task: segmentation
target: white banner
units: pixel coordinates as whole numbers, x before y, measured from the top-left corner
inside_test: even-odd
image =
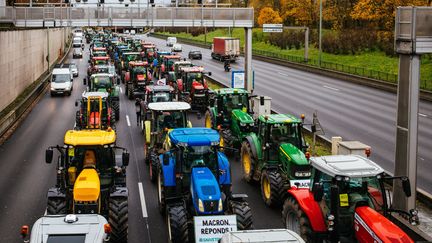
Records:
[[[219,240],[225,233],[233,231],[237,231],[237,226],[236,215],[213,215],[211,216],[195,216],[194,221],[195,241],[196,243],[209,242],[218,242]]]

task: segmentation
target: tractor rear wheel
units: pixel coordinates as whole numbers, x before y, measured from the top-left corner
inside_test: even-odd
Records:
[[[127,84],[127,89],[128,99],[131,100],[133,99],[133,85],[131,84]]]
[[[169,242],[176,243],[185,243],[189,242],[188,222],[186,208],[183,206],[175,206],[169,207],[168,205],[167,210],[167,222],[168,230]]]
[[[307,216],[304,212],[300,207],[297,201],[292,197],[288,197],[285,201],[282,212],[282,217],[283,223],[286,228],[295,232],[301,236],[306,242],[320,242],[313,238],[313,231],[309,220]],[[317,217],[321,217],[321,212],[318,212]]]
[[[234,147],[233,146],[234,141],[234,137],[230,129],[225,129],[223,130],[222,131],[222,135],[224,142],[224,146],[230,148]],[[224,153],[229,156],[233,154],[233,151],[228,149],[229,150],[224,150]]]
[[[120,103],[118,102],[113,102],[112,105],[113,105],[113,109],[115,113],[116,121],[119,121],[120,119]]]
[[[164,188],[162,172],[163,171],[159,170],[157,176],[157,181],[158,199],[158,205],[159,211],[161,214],[165,214],[166,209],[165,198],[165,188]]]
[[[149,177],[151,182],[156,182],[158,170],[158,165],[157,160],[154,159],[155,156],[152,156],[152,153],[149,158]]]
[[[242,167],[244,181],[250,182],[253,180],[254,168],[255,163],[253,155],[251,148],[251,146],[248,141],[244,141],[242,144],[241,151],[241,159],[240,159]]]
[[[286,194],[284,190],[284,186],[282,177],[279,172],[275,171],[264,171],[261,176],[261,191],[262,197],[267,206],[277,206],[282,204]]]
[[[214,119],[212,114],[208,109],[205,114],[205,127],[208,128],[213,128],[214,124],[213,123]]]
[[[251,207],[250,209],[248,202],[244,201],[230,201],[229,204],[229,212],[236,215],[237,223],[238,230],[245,230],[252,229],[253,227],[253,223]]]
[[[67,203],[65,198],[48,198],[47,205],[47,214],[50,215],[62,215],[67,213]]]
[[[112,227],[111,242],[120,243],[126,243],[128,238],[128,200],[125,196],[120,198],[109,198],[109,219],[108,221],[111,227]]]

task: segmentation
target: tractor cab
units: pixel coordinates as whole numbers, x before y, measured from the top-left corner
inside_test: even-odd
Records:
[[[46,152],[46,162],[51,164],[53,156],[53,149],[56,149],[60,154],[56,169],[57,178],[57,182],[55,187],[49,189],[48,193],[47,214],[52,215],[79,214],[99,214],[105,217],[109,222],[113,222],[111,240],[125,241],[127,237],[127,202],[128,194],[126,184],[126,167],[129,161],[129,154],[126,149],[116,146],[116,132],[110,128],[106,130],[93,129],[79,130],[71,130],[67,131],[64,137],[64,146],[53,146],[48,148]],[[117,150],[122,150],[123,154],[117,154]]]
[[[164,75],[171,71],[174,71],[174,63],[181,60],[181,56],[175,55],[164,55],[161,62],[160,67],[160,72],[159,77],[164,77]]]
[[[207,82],[204,77],[204,67],[200,66],[195,66],[191,67],[185,67],[181,69],[181,77],[176,82],[176,86],[178,90],[182,95],[184,100],[186,100],[190,102],[193,109],[202,110],[208,107],[209,97],[209,91]],[[210,71],[208,74],[211,75]]]
[[[139,94],[145,93],[145,88],[152,80],[152,76],[150,73],[148,63],[144,61],[129,61],[129,67],[128,71],[124,74],[124,80],[126,84],[126,94],[131,100],[135,96],[139,96]]]
[[[389,201],[391,198],[389,190],[385,188],[384,181],[389,180],[400,179],[407,197],[411,196],[410,185],[408,177],[390,177],[386,175],[381,167],[366,157],[358,155],[335,155],[333,156],[314,157],[309,160],[312,167],[311,188],[291,188],[288,192],[290,196],[285,203],[283,213],[284,220],[286,227],[299,233],[299,224],[292,224],[297,217],[291,213],[295,210],[291,207],[297,207],[296,214],[301,216],[300,210],[304,212],[307,221],[311,222],[315,229],[309,230],[301,230],[303,239],[308,239],[314,235],[306,235],[305,232],[312,234],[319,230],[323,239],[338,242],[411,242],[410,238],[395,225],[386,218],[392,212],[406,215],[414,225],[418,222],[417,213],[414,209],[408,213],[400,210],[393,210]],[[301,204],[307,200],[310,200],[307,208],[294,206],[296,204]],[[380,222],[379,226],[374,222]]]
[[[105,46],[105,45],[102,41],[96,40],[94,40],[92,44],[93,48],[104,48]]]
[[[155,51],[156,47],[155,45],[150,43],[147,43],[142,45],[142,52],[143,56],[149,63],[152,62],[155,56]]]
[[[185,60],[181,61],[174,62],[174,71],[170,71],[169,73],[168,80],[166,81],[170,82],[174,82],[178,79],[176,78],[181,78],[181,74],[182,68],[193,67],[194,65],[189,61],[183,61]]]
[[[100,65],[108,65],[109,63],[109,57],[107,56],[100,56],[98,57],[93,57],[91,60],[91,66]]]
[[[147,85],[146,88],[145,103],[150,104],[148,103],[159,102],[164,102],[175,101],[175,94],[174,89],[172,86],[168,85]]]
[[[141,61],[141,56],[139,52],[124,52],[122,55],[122,65],[124,70],[128,70],[129,68],[129,63],[135,61]]]
[[[106,92],[110,93],[114,91],[114,86],[115,88],[116,82],[115,78],[112,74],[106,73],[96,73],[98,74],[93,74],[90,78],[88,84],[88,91],[92,91],[95,92],[97,91]],[[84,85],[86,85],[86,82],[84,82]]]
[[[108,56],[107,52],[105,51],[93,51],[91,57],[104,57]]]
[[[109,93],[105,92],[84,92],[80,101],[80,108],[76,114],[76,127],[80,129],[103,129],[101,130],[111,129],[115,122],[115,116],[108,98]],[[78,106],[78,100],[74,105]]]
[[[169,51],[156,51],[155,54],[155,58],[157,58],[160,65],[163,61],[163,57],[166,56],[170,56],[173,54]]]

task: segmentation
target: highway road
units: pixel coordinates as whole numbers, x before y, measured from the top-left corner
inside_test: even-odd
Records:
[[[372,147],[372,154],[371,159],[379,164],[388,172],[393,173],[395,157],[396,105],[396,94],[344,81],[269,63],[263,61],[253,60],[252,64],[255,72],[255,94],[270,96],[272,100],[272,109],[281,113],[291,113],[298,116],[303,113],[306,115],[306,122],[311,122],[313,112],[317,110],[319,120],[325,131],[325,137],[340,136],[346,141],[357,140]],[[432,178],[429,174],[432,170],[432,119],[432,102],[421,101],[419,105],[418,170],[418,187],[432,194]],[[212,72],[212,77],[227,85],[231,85],[231,73],[224,72],[223,63],[212,59],[210,55],[211,50],[183,44],[183,54],[185,58],[190,49],[199,50],[203,53],[203,60],[195,60],[196,64],[205,66],[206,70]],[[232,66],[232,70],[244,70],[244,58],[242,57]],[[165,46],[165,40],[154,38],[148,38],[160,47]]]
[[[69,62],[75,62],[79,69],[80,76],[74,79],[74,89],[70,97],[65,96],[51,97],[47,91],[23,122],[6,142],[0,146],[0,170],[3,174],[0,178],[0,242],[22,242],[19,235],[20,227],[25,224],[31,225],[44,214],[46,207],[46,198],[47,190],[55,184],[55,163],[49,165],[45,163],[45,150],[48,146],[62,144],[65,131],[73,128],[76,108],[74,104],[75,100],[79,99],[85,88],[82,83],[82,78],[86,75],[88,55],[88,46],[86,46],[85,58],[72,60],[71,54],[69,54]],[[129,100],[125,96],[121,96],[121,118],[117,125],[117,144],[128,149],[130,153],[130,163],[127,169],[127,181],[129,192],[129,243],[160,242],[167,242],[167,234],[165,220],[158,212],[156,186],[151,183],[148,177],[148,169],[143,160],[143,146],[144,140],[136,124],[136,120],[134,102]],[[283,228],[279,209],[267,208],[262,201],[258,185],[250,185],[240,180],[241,170],[238,162],[232,161],[233,192],[248,194],[251,207],[253,212],[255,228]],[[203,126],[203,119],[198,120],[194,114],[189,117],[195,126]],[[124,85],[122,91],[124,95]]]

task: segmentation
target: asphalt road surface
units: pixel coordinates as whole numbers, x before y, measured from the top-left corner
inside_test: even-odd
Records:
[[[261,61],[253,60],[252,64],[255,72],[255,94],[270,96],[272,100],[272,109],[280,113],[289,113],[300,116],[303,112],[306,116],[306,122],[311,122],[313,112],[317,110],[319,120],[325,131],[325,137],[340,136],[346,141],[356,140],[371,146],[372,150],[371,159],[379,164],[388,172],[393,173],[395,157],[396,105],[396,94],[344,81]],[[419,105],[418,167],[418,178],[417,187],[422,189],[432,194],[432,178],[430,174],[432,170],[432,114],[432,102],[421,101]],[[223,63],[212,59],[210,55],[211,50],[183,44],[182,56],[187,57],[189,50],[201,50],[204,60],[193,60],[196,64],[205,66],[206,71],[211,71],[213,78],[227,85],[231,85],[231,72],[224,72]],[[166,45],[166,41],[158,38],[148,38],[157,45],[159,49],[170,50]],[[236,63],[231,64],[232,70],[244,70],[244,60],[242,56]]]
[[[75,62],[79,69],[79,77],[74,79],[74,89],[71,96],[62,96],[50,97],[48,90],[11,137],[0,147],[0,170],[3,174],[0,178],[0,242],[22,242],[19,233],[20,227],[25,224],[32,226],[35,221],[45,213],[46,207],[46,195],[49,188],[55,185],[56,167],[55,163],[45,164],[45,149],[51,145],[62,145],[65,132],[74,126],[76,108],[73,103],[80,98],[85,86],[81,83],[86,74],[88,55],[88,45],[86,45],[85,58],[72,60],[71,52],[69,56],[69,62]],[[124,86],[122,85],[120,120],[117,124],[117,144],[128,149],[130,153],[130,163],[127,169],[127,181],[129,192],[129,243],[157,242],[167,242],[167,233],[165,220],[159,213],[157,205],[157,192],[156,185],[152,184],[148,177],[148,167],[144,163],[143,148],[144,140],[136,123],[134,102],[127,99],[124,93]],[[246,193],[253,212],[255,228],[282,228],[280,209],[266,208],[262,200],[258,186],[248,184],[240,179],[241,172],[239,163],[232,160],[233,191],[239,193]],[[195,114],[191,114],[190,119],[195,127],[204,125],[204,119],[198,120]]]

